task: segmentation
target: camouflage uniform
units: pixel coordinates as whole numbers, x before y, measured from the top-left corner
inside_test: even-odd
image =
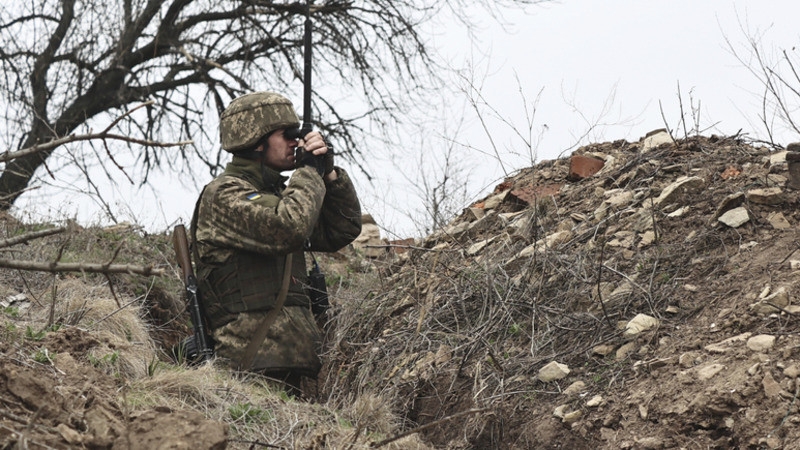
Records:
[[[286,254],[293,253],[292,276],[284,307],[271,327],[253,362],[252,370],[268,373],[287,372],[315,377],[320,368],[319,351],[320,333],[310,309],[310,300],[305,291],[306,271],[304,248],[307,242],[311,251],[335,252],[353,241],[361,233],[360,207],[353,184],[344,170],[337,168],[338,179],[326,184],[312,167],[302,167],[296,170],[286,185],[288,178],[257,161],[235,156],[223,174],[206,186],[198,202],[192,226],[195,243],[195,260],[203,305],[215,344],[215,352],[218,357],[228,359],[232,367],[237,367],[253,334],[276,301],[282,281]]]

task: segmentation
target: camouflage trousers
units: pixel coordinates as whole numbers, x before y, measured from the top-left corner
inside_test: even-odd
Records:
[[[321,344],[321,333],[309,308],[300,306],[284,306],[270,328],[253,361],[252,371],[266,374],[286,372],[316,378],[321,366],[319,355]],[[242,360],[252,337],[261,324],[266,314],[264,311],[259,313],[241,313],[237,319],[213,331],[212,336],[215,341],[215,354],[220,359],[226,360],[231,367],[237,368]]]

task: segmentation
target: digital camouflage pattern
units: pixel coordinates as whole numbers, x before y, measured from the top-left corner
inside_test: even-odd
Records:
[[[254,370],[269,373],[284,371],[292,371],[304,376],[315,378],[321,367],[319,356],[321,344],[321,333],[309,308],[293,306],[283,308],[270,328],[253,361]],[[215,341],[215,352],[218,358],[224,358],[231,367],[237,367],[243,359],[250,339],[256,332],[267,313],[243,313],[233,322],[213,331],[212,335]]]
[[[234,152],[251,148],[264,136],[276,130],[284,128],[299,127],[299,119],[290,100],[277,93],[269,92],[256,92],[241,96],[233,100],[220,116],[220,139],[223,150]]]
[[[313,168],[303,167],[296,170],[286,185],[287,178],[255,161],[235,156],[223,174],[207,185],[198,203],[192,231],[195,242],[197,271],[199,279],[211,267],[223,268],[248,255],[262,255],[264,266],[280,268],[263,274],[270,285],[280,287],[286,254],[295,253],[294,259],[304,262],[303,251],[306,240],[310,242],[311,251],[336,252],[359,236],[361,225],[360,205],[353,185],[345,171],[337,167],[338,179],[326,185]],[[318,350],[320,335],[310,311],[310,301],[302,290],[290,288],[291,295],[286,307],[270,330],[255,359],[254,370],[288,369],[315,375],[319,368]],[[233,367],[237,367],[248,341],[266,311],[236,313],[220,326],[212,327],[212,336],[217,343],[215,351],[218,357],[230,360]],[[303,262],[295,268],[294,284],[305,280],[305,266]],[[274,304],[275,287],[265,303]],[[215,305],[206,305],[206,312],[210,315]],[[214,297],[201,291],[202,297],[207,300]]]

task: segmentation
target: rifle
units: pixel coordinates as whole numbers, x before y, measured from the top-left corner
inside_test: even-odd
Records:
[[[210,340],[206,332],[199,297],[196,278],[194,274],[190,257],[187,237],[184,225],[176,225],[173,232],[173,246],[180,266],[182,270],[182,279],[184,283],[188,306],[193,326],[193,336],[183,341],[188,360],[198,360],[202,362],[208,361],[213,356],[213,349],[210,344]]]

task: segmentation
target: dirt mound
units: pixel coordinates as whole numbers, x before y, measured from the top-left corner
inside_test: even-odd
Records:
[[[786,187],[789,177],[785,154],[735,137],[695,137],[675,142],[663,132],[634,143],[624,141],[586,146],[569,158],[544,162],[504,181],[490,197],[469,208],[453,223],[416,245],[405,259],[384,261],[367,298],[341,302],[329,359],[329,389],[380,393],[392,399],[393,407],[438,448],[798,448],[798,380],[800,362],[795,284],[800,278],[797,250],[798,192]],[[581,158],[597,162],[596,172],[583,173]]]

